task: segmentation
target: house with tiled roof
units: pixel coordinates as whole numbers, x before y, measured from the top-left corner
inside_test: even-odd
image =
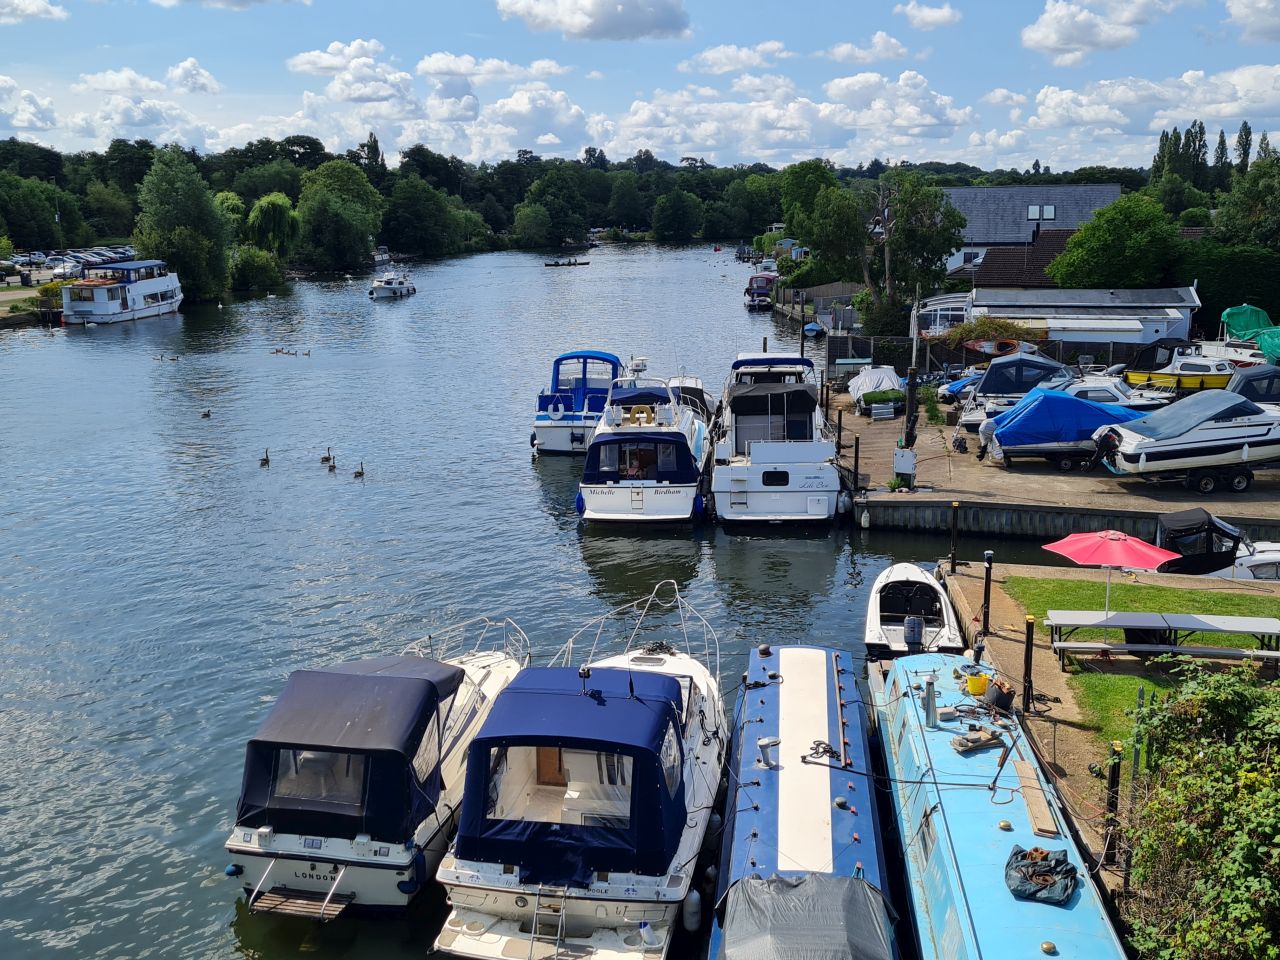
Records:
[[[978,262],[973,273],[974,287],[1020,289],[1057,287],[1056,283],[1045,271],[1048,265],[1065,250],[1068,240],[1076,232],[1072,229],[1040,229],[1030,243],[989,248]]]

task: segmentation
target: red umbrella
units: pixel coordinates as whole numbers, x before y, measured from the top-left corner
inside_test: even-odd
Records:
[[[1073,534],[1060,540],[1043,546],[1046,550],[1062,555],[1082,566],[1098,566],[1106,568],[1108,573],[1105,612],[1109,614],[1109,599],[1111,570],[1116,567],[1125,567],[1149,570],[1180,555],[1119,531],[1106,530]]]

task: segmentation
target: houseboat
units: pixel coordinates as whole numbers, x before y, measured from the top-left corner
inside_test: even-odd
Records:
[[[420,644],[398,656],[385,656],[295,672],[247,748],[241,796],[226,848],[234,860],[224,871],[243,887],[249,910],[330,920],[347,910],[403,908],[422,890],[441,860],[455,826],[471,740],[487,718],[494,699],[528,662],[528,640],[511,621],[476,620],[438,633],[431,642],[441,659],[426,656]]]
[[[176,274],[169,272],[163,260],[138,260],[84,268],[84,278],[62,288],[63,322],[71,324],[102,324],[156,317],[176,313],[183,299],[183,292]]]
[[[525,669],[501,695],[472,745],[457,839],[437,871],[452,908],[434,947],[451,955],[470,958],[593,957],[602,960],[666,958],[685,899],[701,877],[699,860],[721,777],[728,735],[718,684],[719,660],[714,631],[667,580],[645,598],[582,626],[547,668]],[[625,637],[623,653],[596,658],[595,651],[616,636]],[[573,667],[576,643],[591,644],[583,666]]]
[[[743,353],[734,360],[713,431],[714,451],[711,486],[716,514],[726,522],[765,522],[830,521],[836,514],[841,486],[835,462],[835,445],[819,402],[812,359],[787,354]]]
[[[1073,837],[1056,790],[1044,776],[1034,750],[1014,716],[1000,707],[1000,696],[986,697],[984,691],[994,689],[994,671],[955,654],[925,653],[870,665],[868,681],[897,824],[894,833],[902,838],[920,960],[985,960],[1050,956],[1073,960],[1122,960],[1126,955],[1108,916],[1091,871]]]
[[[867,711],[856,686],[860,664],[843,651],[818,647],[761,645],[751,652],[734,719],[721,858],[712,913],[708,960],[745,956],[809,956],[800,945],[823,944],[823,957],[857,957],[861,960],[895,960],[899,956],[893,911],[888,904],[883,838],[892,835],[881,828],[867,727]],[[752,949],[761,942],[775,945],[766,955]],[[847,944],[858,944],[858,952],[846,954]]]
[[[613,381],[603,415],[589,444],[577,501],[579,513],[589,521],[660,522],[689,521],[704,512],[702,480],[710,454],[705,393],[697,378],[682,377],[677,388],[667,381],[629,376]]]
[[[622,363],[617,356],[603,351],[585,350],[562,354],[554,360],[550,385],[539,393],[535,405],[534,428],[530,438],[531,446],[540,453],[585,453],[605,407],[611,383],[621,375]]]

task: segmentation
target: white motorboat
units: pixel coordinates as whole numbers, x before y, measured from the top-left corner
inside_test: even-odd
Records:
[[[375,249],[372,255],[372,259],[375,270],[385,270],[389,269],[392,263],[392,258],[388,248],[384,245],[379,245]]]
[[[1019,351],[992,359],[971,392],[962,409],[958,425],[960,430],[975,434],[985,419],[1012,406],[1034,388],[1061,389],[1076,379],[1071,370],[1063,364],[1041,355]]]
[[[581,350],[563,354],[554,361],[550,386],[540,391],[536,401],[533,432],[530,439],[531,445],[540,453],[585,453],[592,436],[604,410],[610,387],[622,370],[622,362],[617,356],[603,351]]]
[[[589,444],[577,501],[579,512],[588,521],[622,521],[629,522],[688,521],[703,512],[702,481],[710,453],[706,397],[700,380],[688,376],[669,381],[629,375],[612,382],[603,415]]]
[[[1233,363],[1225,359],[1209,357],[1204,354],[1201,344],[1166,338],[1154,342],[1141,349],[1125,369],[1124,378],[1132,386],[1157,387],[1183,392],[1225,388],[1235,370]]]
[[[516,624],[479,619],[440,632],[400,655],[353,661],[291,674],[282,693],[247,748],[243,783],[234,826],[225,846],[234,859],[225,872],[243,887],[249,910],[331,920],[348,908],[404,908],[425,885],[445,852],[462,798],[469,744],[487,717],[494,700],[528,662],[528,640]],[[439,660],[425,654],[439,651]]]
[[[183,292],[177,275],[169,271],[165,262],[160,260],[142,260],[83,267],[84,277],[62,288],[63,322],[70,324],[103,324],[156,317],[176,313],[183,299]]]
[[[818,399],[812,359],[787,354],[743,353],[734,361],[713,432],[715,444],[711,486],[716,514],[726,522],[767,522],[830,521],[837,511],[841,487],[835,461],[835,444]]]
[[[776,274],[766,273],[758,273],[750,277],[744,291],[744,305],[750,310],[771,310],[773,306],[773,288],[777,278]]]
[[[922,652],[959,652],[964,650],[964,639],[949,598],[937,580],[917,565],[899,562],[882,571],[873,583],[866,616],[864,638],[867,656],[872,658]]]
[[[1262,407],[1243,396],[1223,390],[1202,390],[1141,418],[1126,423],[1100,427],[1092,436],[1106,464],[1114,473],[1153,479],[1172,479],[1174,474],[1185,475],[1189,486],[1204,494],[1212,493],[1223,481],[1235,492],[1247,491],[1253,480],[1252,467],[1280,460],[1280,409]]]
[[[403,298],[416,294],[416,287],[408,274],[389,272],[374,280],[368,292],[369,297],[374,300]]]
[[[681,597],[673,581],[665,581],[648,596],[581,627],[547,668],[524,670],[500,696],[473,744],[457,839],[437,872],[452,908],[434,947],[451,955],[471,958],[582,957],[611,960],[666,957],[681,907],[700,879],[698,862],[719,785],[729,733],[718,687],[719,657],[714,630]],[[595,653],[614,633],[627,639],[622,653],[598,658]],[[573,668],[576,640],[592,645],[583,667]]]

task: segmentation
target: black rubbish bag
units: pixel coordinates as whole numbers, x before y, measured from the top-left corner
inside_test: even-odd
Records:
[[[1059,905],[1065,904],[1073,895],[1077,882],[1077,871],[1075,866],[1069,862],[1067,850],[1047,851],[1037,848],[1028,851],[1015,843],[1006,864],[1005,875],[1006,884],[1017,898]]]

